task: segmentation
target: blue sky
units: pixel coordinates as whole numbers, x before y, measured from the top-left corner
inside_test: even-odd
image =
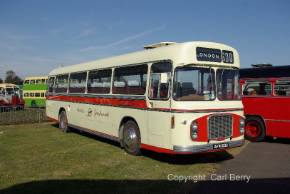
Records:
[[[4,78],[4,72],[10,69],[15,70],[17,74],[23,77],[30,75],[44,75],[49,73],[52,69],[61,65],[68,65],[104,57],[126,53],[142,49],[143,45],[163,41],[171,41],[182,42],[196,40],[214,41],[228,44],[236,48],[240,53],[242,67],[247,67],[254,63],[271,63],[277,65],[290,65],[290,1],[286,0],[217,0],[198,1],[190,0],[114,0],[99,0],[29,0],[25,1],[17,0],[0,0],[0,77]]]

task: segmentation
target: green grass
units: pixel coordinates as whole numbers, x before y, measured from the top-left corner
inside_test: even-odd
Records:
[[[25,183],[28,188],[22,189],[20,193],[26,191],[31,194],[31,189],[41,191],[55,180],[55,185],[49,188],[46,193],[53,193],[57,187],[63,189],[67,187],[77,189],[92,185],[101,185],[96,189],[103,188],[102,185],[113,189],[110,185],[114,185],[117,190],[117,183],[121,183],[126,186],[131,185],[135,181],[141,181],[136,189],[140,189],[140,185],[144,188],[151,187],[161,189],[168,189],[166,185],[177,186],[176,184],[166,180],[168,174],[186,175],[207,174],[215,171],[218,162],[232,158],[232,155],[225,152],[205,154],[187,155],[167,155],[144,151],[142,156],[137,157],[129,155],[115,143],[89,135],[75,132],[69,133],[64,133],[59,131],[56,126],[50,123],[45,123],[41,124],[35,124],[0,126],[0,194],[2,189],[17,185],[22,188],[21,183]],[[163,187],[159,188],[160,184],[156,182],[150,184],[150,180],[163,180]],[[12,189],[11,193],[17,193],[17,190]],[[64,194],[67,190],[62,190]],[[101,184],[100,181],[106,181]],[[119,185],[120,189],[124,187]],[[59,183],[63,180],[63,184]]]

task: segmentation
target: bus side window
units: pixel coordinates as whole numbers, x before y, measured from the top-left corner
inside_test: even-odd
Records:
[[[53,92],[54,83],[55,79],[55,77],[49,77],[48,82],[48,92]]]
[[[105,94],[110,93],[111,84],[111,80],[112,70],[110,69],[107,69],[103,70],[98,70],[90,71],[88,77],[87,91],[88,93]]]
[[[281,80],[283,81],[278,80],[275,85],[274,92],[275,90],[275,95],[280,96],[290,96],[290,81]]]
[[[172,64],[169,62],[160,62],[152,64],[151,69],[150,78],[149,97],[151,99],[156,99],[154,100],[162,99],[164,100],[169,98],[170,79],[172,70]]]
[[[59,93],[67,93],[68,85],[68,74],[63,74],[65,75],[60,75],[56,76],[56,80],[54,86],[54,92]]]
[[[248,96],[253,96],[258,95],[263,96],[267,96],[271,95],[272,89],[271,83],[267,81],[264,81],[260,82],[250,82],[246,84],[243,91],[243,95]]]
[[[30,84],[35,84],[35,80],[30,80]]]
[[[116,68],[114,72],[113,89],[113,93],[116,94],[121,94],[140,95],[144,95],[146,90],[147,76],[148,67],[147,64],[142,64],[144,65],[140,65],[125,67]]]
[[[0,88],[0,95],[4,95],[3,96],[5,95],[5,91],[4,88]]]
[[[24,84],[29,84],[30,82],[30,80],[26,80],[25,79]]]
[[[86,86],[86,82],[87,72],[82,72],[80,73],[73,73],[70,75],[69,92],[72,93],[85,93]]]

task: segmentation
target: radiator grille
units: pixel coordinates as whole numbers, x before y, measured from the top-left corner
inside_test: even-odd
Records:
[[[216,139],[232,137],[232,124],[233,120],[231,115],[212,115],[214,116],[210,116],[208,120],[208,132],[209,140]]]

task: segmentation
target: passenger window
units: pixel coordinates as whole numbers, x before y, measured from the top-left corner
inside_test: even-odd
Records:
[[[30,84],[35,84],[35,80],[30,80]]]
[[[41,93],[41,97],[45,97],[45,93]]]
[[[48,92],[53,92],[54,83],[55,77],[49,77],[48,84]]]
[[[290,96],[290,81],[280,80],[282,81],[277,81],[277,83],[275,85],[275,90],[274,88],[275,94],[275,95],[280,96]]]
[[[106,69],[108,70],[101,70],[91,71],[89,72],[88,81],[88,85],[87,87],[88,93],[94,93],[105,94],[110,93],[111,83],[111,78],[112,70],[110,69]]]
[[[54,87],[54,91],[57,93],[65,93],[67,92],[68,84],[68,74],[64,74],[66,75],[60,75],[56,76],[56,79]]]
[[[170,62],[160,62],[152,64],[151,69],[150,78],[149,97],[150,99],[159,100],[165,100],[169,98],[170,78],[171,78],[172,66]]]
[[[36,80],[36,84],[42,84],[42,83],[41,79],[37,79],[39,80]]]
[[[141,65],[135,66],[126,67],[116,68],[114,72],[113,91],[114,94],[123,94],[140,95],[144,95],[146,90],[147,77],[147,73],[148,67],[146,63],[145,65]]]
[[[34,93],[30,93],[30,97],[34,97]]]
[[[87,72],[84,72],[80,73],[72,73],[70,76],[69,92],[72,93],[85,93],[86,83]]]
[[[244,85],[243,90],[243,95],[248,96],[262,95],[263,96],[270,96],[272,92],[271,82],[265,81],[261,82],[249,82]]]
[[[24,84],[29,84],[30,82],[30,80],[25,80]]]
[[[35,93],[35,97],[40,97],[40,93]]]

